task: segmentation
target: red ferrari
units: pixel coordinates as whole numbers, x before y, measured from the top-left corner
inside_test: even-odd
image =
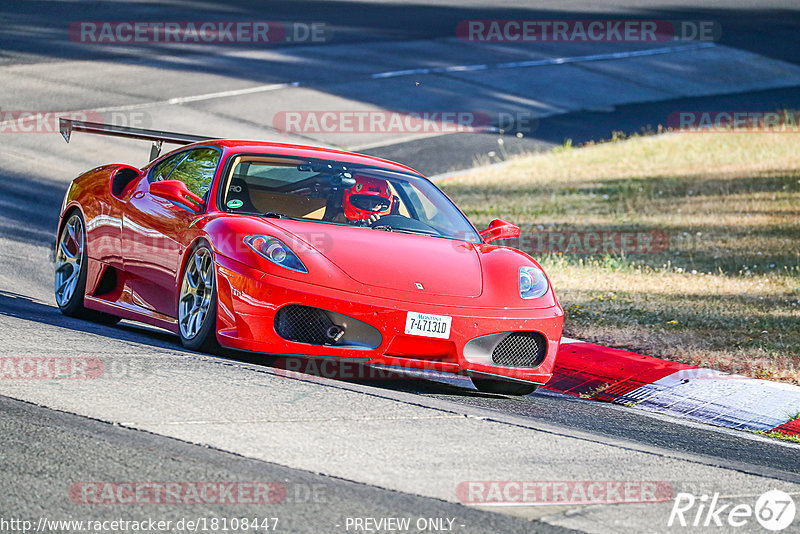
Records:
[[[153,160],[141,169],[123,164],[104,165],[82,174],[71,183],[62,205],[56,247],[55,298],[63,314],[112,324],[124,317],[173,331],[187,348],[209,352],[222,347],[273,355],[340,358],[372,365],[430,370],[468,375],[480,391],[520,395],[531,393],[551,377],[562,331],[563,312],[539,263],[517,249],[489,244],[495,240],[519,235],[519,227],[497,219],[479,233],[462,212],[430,181],[409,167],[368,156],[327,149],[265,142],[224,140],[62,119],[61,131],[68,142],[72,130],[153,140]],[[161,142],[185,145],[158,158]]]

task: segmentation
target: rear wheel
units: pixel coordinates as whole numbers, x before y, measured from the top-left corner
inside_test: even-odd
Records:
[[[527,383],[506,381],[491,379],[471,377],[471,380],[477,389],[482,392],[508,395],[521,396],[527,395],[533,393],[539,386],[535,384]]]
[[[84,303],[87,275],[87,242],[85,232],[85,225],[80,212],[74,211],[68,218],[61,231],[57,243],[54,286],[55,299],[62,313],[67,316],[85,319],[106,324],[115,324],[121,318],[84,308]]]
[[[179,296],[178,311],[178,317],[182,344],[188,349],[206,352],[215,352],[219,347],[216,337],[217,300],[213,254],[206,245],[200,245],[191,254],[185,268]]]

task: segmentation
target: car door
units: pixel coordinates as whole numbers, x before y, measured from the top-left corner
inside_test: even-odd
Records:
[[[146,179],[141,180],[126,207],[123,218],[123,244],[125,248],[124,267],[128,277],[128,285],[132,292],[131,296],[135,304],[169,317],[175,317],[177,306],[177,280],[183,251],[191,238],[190,225],[198,215],[186,207],[150,193],[150,183],[163,180],[179,180],[185,183],[190,191],[205,199],[210,189],[220,158],[220,151],[211,147],[201,147],[188,150],[169,156],[155,165]]]

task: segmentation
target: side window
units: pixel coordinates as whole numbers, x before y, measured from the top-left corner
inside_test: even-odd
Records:
[[[157,181],[166,180],[179,161],[181,161],[186,155],[185,151],[172,156],[157,164],[152,173],[150,182]]]
[[[205,197],[206,193],[210,190],[216,169],[219,162],[220,154],[218,151],[212,148],[200,148],[191,151],[182,159],[169,175],[167,179],[174,180],[179,180],[185,183],[190,191],[201,197]]]

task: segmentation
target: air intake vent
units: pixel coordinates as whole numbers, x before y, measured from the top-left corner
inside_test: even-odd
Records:
[[[295,342],[351,349],[377,349],[383,340],[381,334],[375,327],[351,317],[335,312],[308,306],[298,305],[287,305],[278,311],[275,318],[274,325],[277,334],[287,340]]]
[[[320,345],[335,345],[341,335],[341,329],[335,325],[324,310],[312,307],[299,305],[289,305],[280,309],[276,315],[275,322],[275,329],[279,336],[291,341]]]
[[[510,334],[497,344],[493,350],[491,356],[492,362],[496,365],[512,367],[523,367],[532,368],[540,365],[546,354],[547,342],[543,335],[535,332],[520,332]]]

